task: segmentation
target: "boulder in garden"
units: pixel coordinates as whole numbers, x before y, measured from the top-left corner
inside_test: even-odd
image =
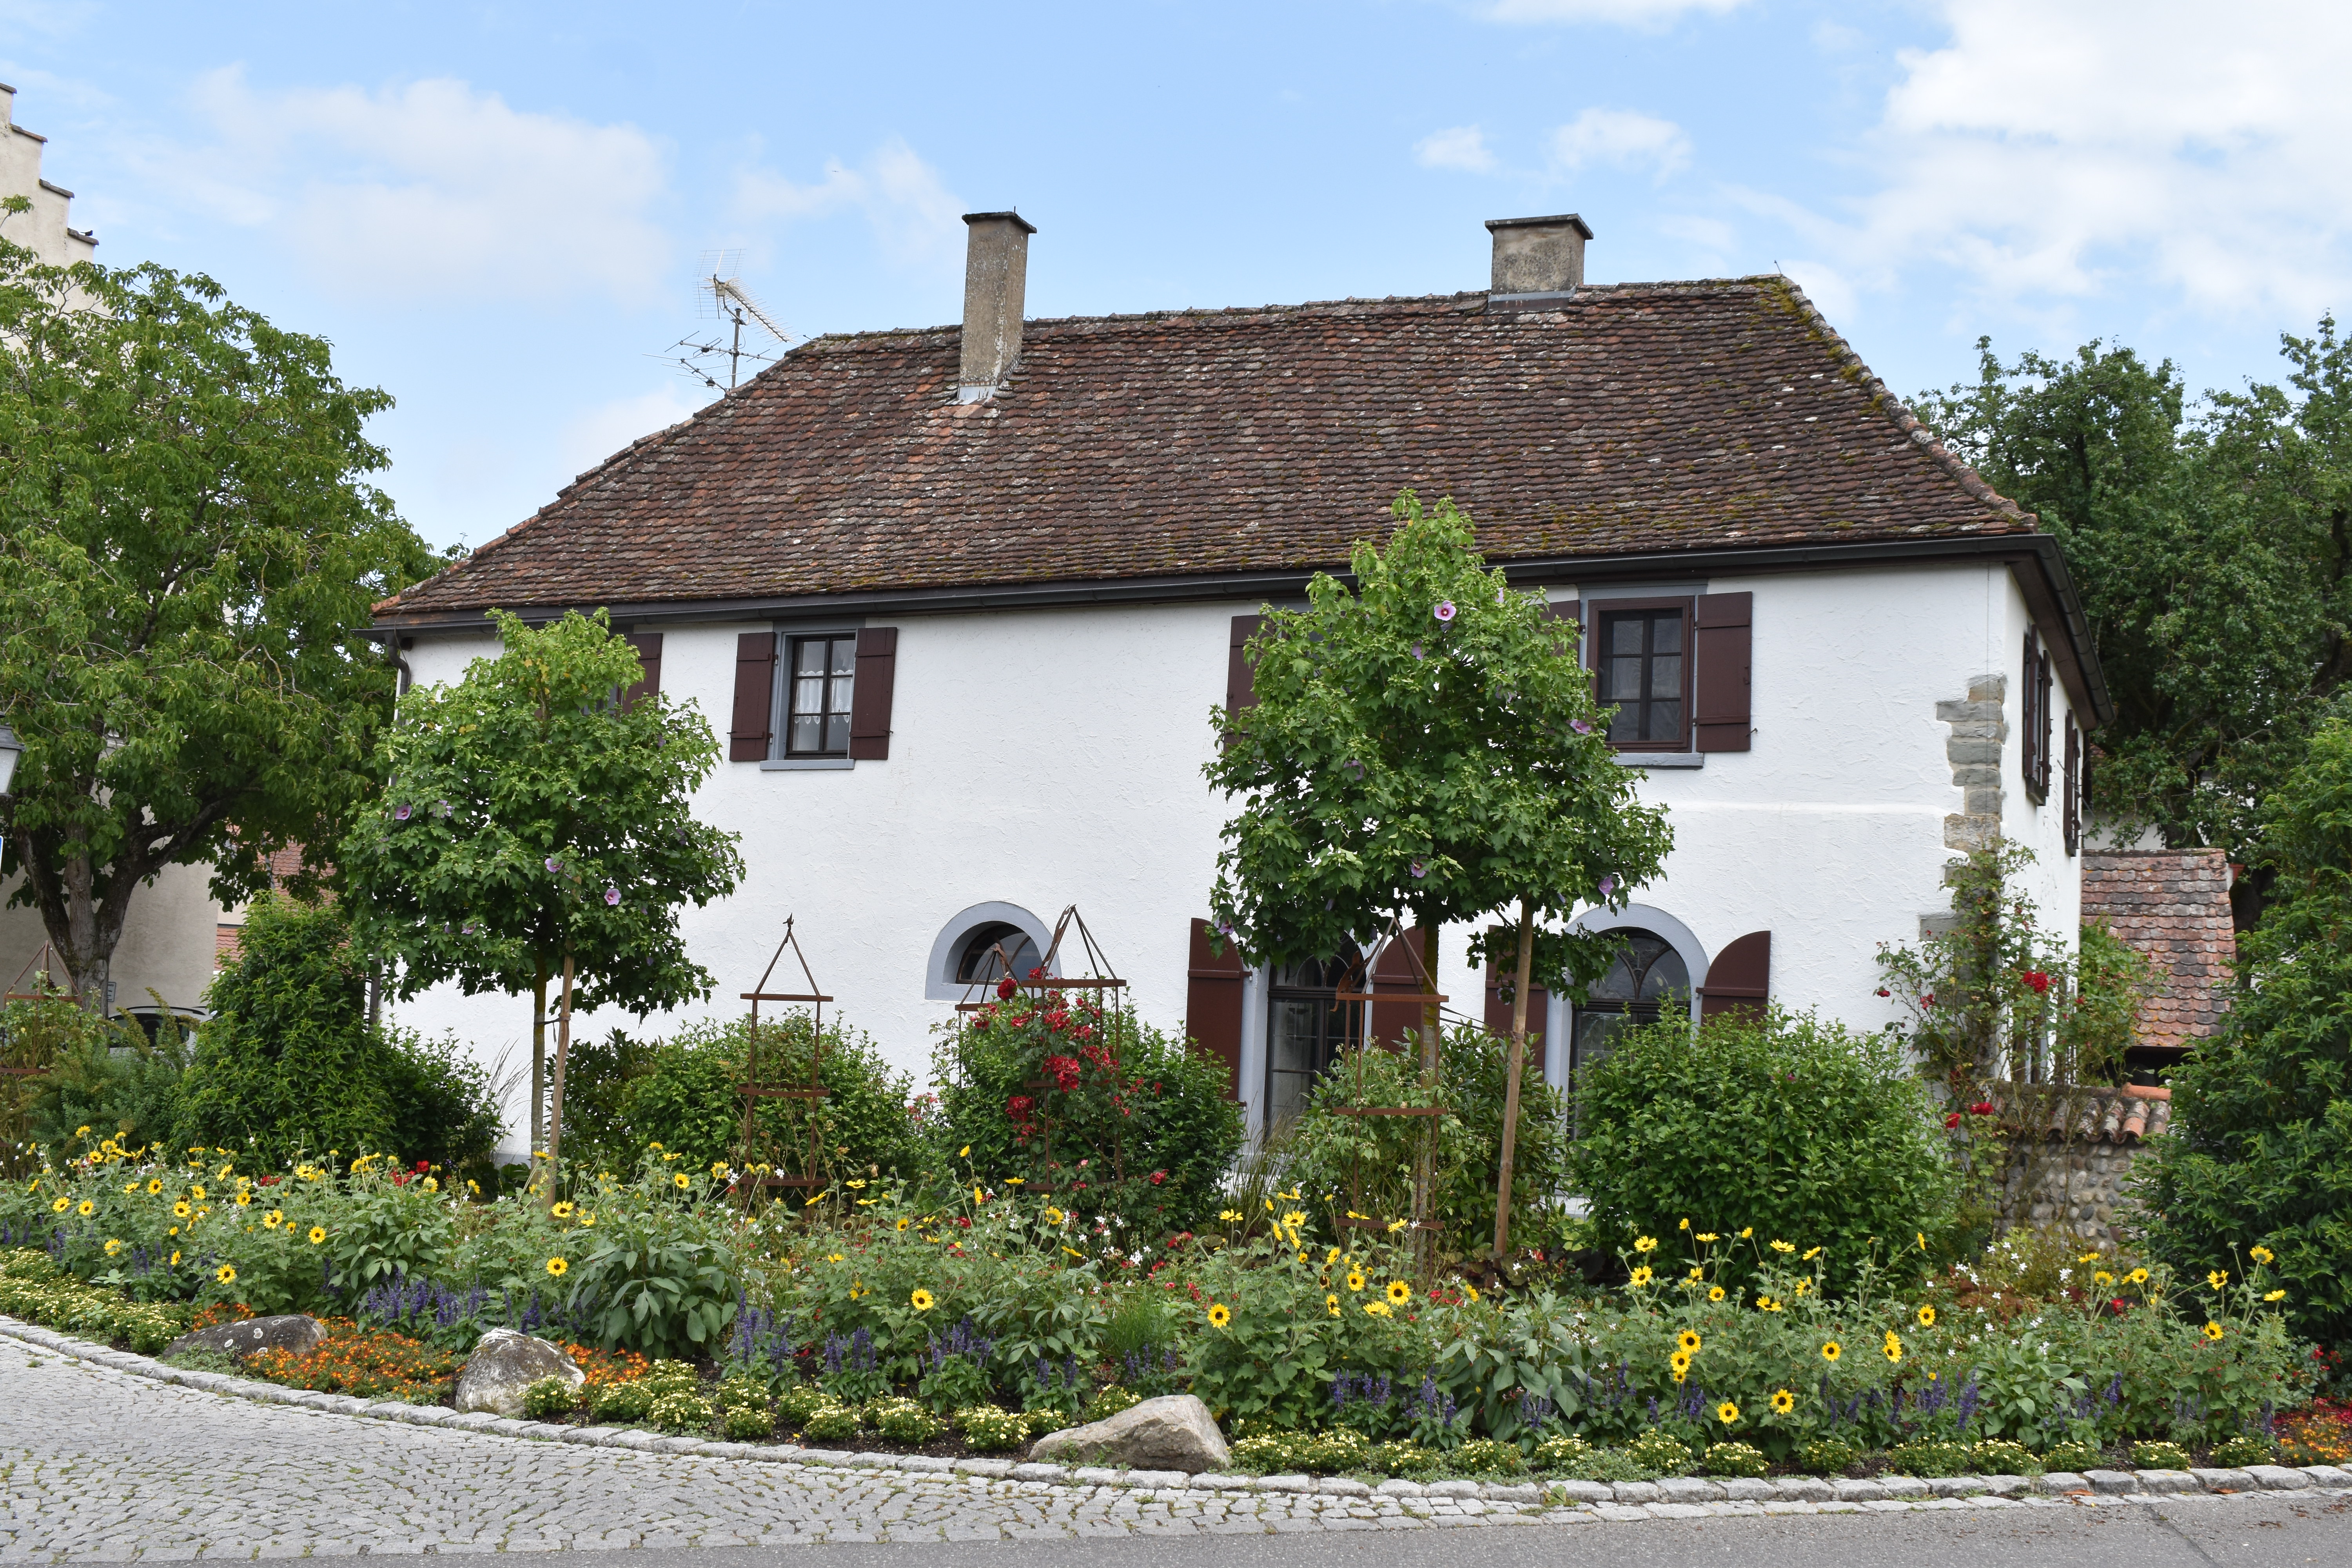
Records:
[[[292,1314],[253,1318],[222,1323],[179,1337],[165,1347],[162,1355],[168,1357],[195,1351],[220,1352],[240,1360],[262,1350],[287,1351],[301,1356],[318,1349],[327,1340],[327,1329],[317,1320],[307,1315]]]
[[[559,1377],[576,1387],[586,1383],[586,1374],[564,1351],[550,1342],[504,1328],[488,1330],[467,1359],[456,1384],[455,1407],[461,1412],[486,1412],[515,1419],[525,1415],[524,1397],[530,1385],[547,1377]]]
[[[1211,1412],[1200,1399],[1188,1394],[1149,1398],[1105,1420],[1051,1433],[1036,1440],[1029,1456],[1034,1461],[1088,1462],[1124,1466],[1130,1468],[1181,1470],[1189,1473],[1222,1469],[1230,1463],[1230,1451]]]

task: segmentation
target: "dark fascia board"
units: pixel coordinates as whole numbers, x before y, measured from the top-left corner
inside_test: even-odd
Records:
[[[2011,565],[2037,624],[2063,634],[2049,638],[2073,701],[2105,725],[2115,717],[2075,588],[2053,535],[2018,532],[1977,536],[1611,554],[1495,559],[1514,582],[1532,587],[1554,583],[1599,584],[1917,563],[2000,561]],[[604,606],[616,627],[638,624],[773,620],[855,614],[870,616],[1213,600],[1299,600],[1316,570],[1293,570],[1089,581],[1052,581],[914,589],[888,588],[814,595],[610,604]],[[382,638],[486,630],[487,611],[450,615],[379,617],[368,635]],[[512,612],[530,624],[544,624],[572,609],[591,611],[597,605],[515,605]],[[1341,582],[1353,582],[1350,573],[1333,572]]]

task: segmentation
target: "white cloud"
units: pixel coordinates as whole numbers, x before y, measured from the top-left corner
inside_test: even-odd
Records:
[[[1483,12],[1490,20],[1530,24],[1597,22],[1640,26],[1655,26],[1672,22],[1689,11],[1719,16],[1737,8],[1744,0],[1494,0]]]
[[[1424,167],[1484,172],[1493,169],[1496,160],[1477,125],[1443,129],[1425,137],[1414,146],[1416,162]]]
[[[1884,285],[1903,268],[1938,261],[1968,276],[1971,292],[2030,309],[2101,295],[2125,278],[2157,283],[2206,310],[2314,313],[2352,299],[2352,252],[2343,215],[2352,208],[2352,95],[2343,89],[2340,63],[2352,49],[2352,11],[2335,0],[2283,0],[2220,11],[2184,0],[2146,0],[2125,20],[2104,0],[1943,0],[1950,40],[1939,48],[1908,51],[1864,153],[1880,184],[1849,211],[1833,216],[1772,198],[1749,197],[1749,205],[1783,213],[1815,248]]]
[[[856,168],[829,159],[821,181],[805,185],[765,170],[749,170],[739,177],[735,207],[745,221],[819,219],[854,209],[868,221],[887,258],[901,267],[920,268],[961,264],[965,205],[946,188],[938,172],[898,137],[883,142]]]
[[[1648,165],[1661,181],[1687,163],[1691,150],[1689,140],[1675,123],[1629,110],[1587,109],[1573,121],[1556,129],[1549,141],[1549,153],[1554,163],[1570,173],[1597,164],[1631,170]]]
[[[371,92],[353,87],[260,93],[234,67],[199,79],[193,105],[218,140],[195,151],[150,153],[154,174],[220,217],[274,232],[334,294],[368,299],[530,300],[593,292],[631,303],[656,295],[668,265],[669,242],[647,214],[667,189],[663,153],[652,139],[630,124],[597,125],[566,116],[517,110],[462,81],[442,78]]]
[[[567,478],[586,471],[638,438],[684,420],[709,400],[680,379],[639,395],[608,402],[577,414],[564,425],[557,439],[557,454]]]

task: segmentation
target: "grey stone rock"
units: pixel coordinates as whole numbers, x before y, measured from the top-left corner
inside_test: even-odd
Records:
[[[1612,1484],[1612,1493],[1617,1503],[1632,1506],[1655,1503],[1663,1500],[1663,1495],[1654,1482],[1622,1482]]]
[[[1380,1495],[1400,1498],[1418,1498],[1424,1495],[1424,1489],[1422,1483],[1402,1479],[1391,1479],[1381,1481],[1374,1490]]]
[[[2076,1492],[2087,1492],[2093,1489],[2090,1481],[2083,1475],[2072,1472],[2048,1471],[2035,1480],[2035,1489],[2046,1495],[2062,1495]]]
[[[1740,1478],[1727,1478],[1717,1481],[1729,1500],[1760,1502],[1778,1500],[1780,1495],[1770,1482],[1760,1479]]]
[[[1768,1483],[1780,1499],[1796,1501],[1817,1502],[1831,1500],[1837,1495],[1830,1482],[1820,1478],[1808,1476],[1777,1478]]]
[[[1549,1483],[1549,1490],[1571,1502],[1594,1503],[1615,1501],[1614,1492],[1609,1484],[1580,1480],[1561,1480]]]
[[[1202,1472],[1191,1477],[1189,1486],[1191,1489],[1241,1491],[1252,1489],[1255,1478],[1225,1472]]]
[[[1252,1489],[1255,1490],[1302,1493],[1314,1491],[1316,1483],[1314,1478],[1302,1474],[1260,1476],[1254,1480]]]
[[[219,1324],[179,1337],[165,1347],[163,1354],[167,1356],[205,1350],[241,1359],[261,1350],[286,1350],[297,1354],[308,1354],[325,1342],[328,1331],[318,1320],[299,1313],[251,1319]]]
[[[1484,1489],[1484,1494],[1487,1500],[1519,1503],[1537,1503],[1542,1500],[1541,1488],[1532,1483],[1502,1484],[1487,1483]],[[1326,1482],[1326,1490],[1332,1484]]]
[[[1047,1434],[1033,1444],[1029,1458],[1036,1461],[1094,1458],[1123,1467],[1181,1470],[1188,1474],[1227,1468],[1232,1455],[1208,1407],[1193,1394],[1176,1394],[1147,1399],[1105,1420]]]
[[[2248,1474],[2262,1487],[2267,1489],[2299,1489],[2310,1488],[2314,1483],[2311,1477],[2300,1470],[2275,1466],[2251,1466],[2246,1468]]]
[[[1131,1469],[1125,1476],[1124,1484],[1130,1488],[1142,1489],[1184,1489],[1191,1479],[1190,1473],[1178,1470]]]
[[[1836,1500],[1858,1503],[1886,1500],[1889,1493],[1880,1480],[1840,1479],[1832,1483]]]
[[[1077,1485],[1104,1487],[1118,1485],[1121,1479],[1121,1472],[1118,1468],[1103,1466],[1080,1466],[1073,1470],[1072,1479]]]
[[[2084,1478],[2089,1483],[2091,1489],[2102,1494],[2119,1495],[2135,1492],[2140,1489],[2138,1478],[2135,1472],[2109,1469],[2092,1469],[2084,1472]]]
[[[1463,1499],[1475,1498],[1481,1495],[1481,1484],[1466,1479],[1450,1479],[1425,1484],[1424,1496]]]
[[[1014,1467],[1014,1461],[1003,1458],[967,1458],[957,1459],[953,1466],[954,1471],[992,1479],[1003,1479],[1010,1476]]]
[[[457,1382],[456,1405],[460,1412],[485,1412],[509,1419],[524,1415],[524,1394],[530,1384],[547,1377],[560,1377],[575,1388],[585,1384],[585,1373],[563,1350],[550,1342],[501,1327],[485,1332],[469,1356]]]
[[[1688,1477],[1666,1477],[1655,1482],[1664,1501],[1689,1504],[1725,1500],[1729,1495],[1713,1480]]]
[[[1981,1478],[1971,1476],[1931,1479],[1928,1482],[1929,1490],[1937,1498],[1962,1498],[1987,1493],[1989,1489]]]
[[[2312,1465],[2296,1467],[2322,1486],[2334,1487],[2352,1486],[2352,1470],[2330,1465]]]
[[[2200,1489],[2196,1479],[2187,1471],[2168,1470],[2140,1470],[2137,1477],[2141,1489],[2150,1493],[2168,1494],[2193,1492]]]
[[[2221,1468],[2199,1468],[2188,1472],[2205,1491],[2246,1490],[2253,1489],[2257,1485],[2253,1478],[2242,1469]]]
[[[1931,1494],[1925,1479],[1906,1476],[1883,1475],[1876,1479],[1885,1497],[1897,1500],[1924,1499]]]
[[[1015,1466],[1010,1473],[1011,1479],[1023,1481],[1058,1483],[1066,1482],[1070,1478],[1070,1470],[1066,1467],[1056,1464],[1033,1462]],[[815,1457],[813,1450],[810,1458]]]
[[[2030,1479],[2021,1475],[1992,1474],[1978,1478],[1991,1495],[2002,1497],[2016,1497],[2032,1489]]]
[[[1324,1495],[1370,1497],[1372,1489],[1366,1483],[1348,1478],[1334,1477],[1319,1479],[1315,1489]],[[1129,1484],[1136,1484],[1131,1476]]]

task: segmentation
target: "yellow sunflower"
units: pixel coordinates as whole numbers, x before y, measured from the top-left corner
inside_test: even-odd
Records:
[[[191,1199],[201,1202],[205,1198],[206,1194],[205,1189],[201,1185],[195,1185],[191,1188]]]
[[[1916,1310],[1916,1321],[1921,1328],[1931,1327],[1936,1321],[1936,1310],[1930,1305],[1923,1305]]]
[[[1677,1343],[1679,1350],[1686,1355],[1695,1354],[1702,1346],[1702,1340],[1699,1334],[1693,1331],[1686,1329],[1678,1335]]]
[[[120,1239],[110,1238],[105,1244],[104,1249],[107,1256],[110,1257],[115,1255],[124,1245]]]
[[[308,1235],[308,1239],[313,1246],[320,1244],[327,1238],[327,1233],[324,1227],[314,1225],[310,1229]]]
[[[1726,1291],[1722,1286],[1718,1285],[1710,1288],[1708,1291],[1708,1300],[1712,1302],[1720,1302],[1726,1299]]]
[[[284,1216],[281,1210],[273,1209],[264,1215],[264,1228],[276,1229],[284,1223]]]
[[[2266,1266],[2275,1261],[2275,1255],[2266,1247],[2257,1245],[2249,1250],[2249,1256],[2256,1262]]]
[[[1655,1237],[1644,1236],[1635,1237],[1633,1245],[1636,1251],[1644,1254],[1654,1251],[1658,1244]]]
[[[1784,1387],[1774,1392],[1770,1398],[1770,1407],[1775,1415],[1785,1415],[1793,1413],[1796,1404],[1796,1398],[1792,1392]]]
[[[1669,1363],[1678,1381],[1688,1370],[1691,1363],[1691,1355],[1685,1352],[1677,1351],[1669,1356]]]
[[[1384,1318],[1390,1315],[1391,1310],[1386,1302],[1379,1299],[1364,1303],[1363,1310],[1369,1315]]]
[[[1328,1316],[1336,1318],[1341,1315],[1339,1299],[1336,1293],[1327,1293],[1326,1300]]]
[[[1736,1404],[1727,1400],[1717,1405],[1716,1411],[1717,1417],[1722,1424],[1727,1426],[1738,1423],[1741,1414]]]
[[[903,1232],[908,1229],[913,1223],[910,1217],[902,1215],[898,1217],[895,1223],[895,1230]]]
[[[2221,1324],[2217,1321],[2209,1321],[2202,1331],[2208,1341],[2218,1342],[2223,1338],[2225,1331]]]
[[[1349,1291],[1360,1293],[1365,1289],[1366,1283],[1364,1276],[1359,1271],[1351,1271],[1347,1277],[1346,1282]]]
[[[189,1218],[193,1212],[192,1205],[184,1200],[174,1203],[173,1210],[174,1216],[183,1219]],[[58,1206],[62,1208],[62,1201]]]
[[[52,1205],[53,1212],[62,1213],[71,1206],[71,1199],[65,1197],[58,1197]],[[184,1215],[186,1211],[185,1205],[182,1205],[178,1212]]]
[[[1648,1287],[1653,1281],[1653,1270],[1648,1265],[1634,1268],[1630,1277],[1630,1284],[1636,1288]]]
[[[1842,1354],[1842,1346],[1839,1342],[1832,1340],[1824,1342],[1821,1347],[1820,1353],[1825,1362],[1834,1364]]]
[[[935,1299],[927,1289],[916,1289],[910,1294],[910,1303],[917,1310],[927,1311],[935,1305]]]
[[[2287,1293],[2284,1289],[2271,1290],[2262,1298],[2266,1302],[2274,1302],[2284,1299]]]
[[[568,1271],[568,1260],[560,1256],[549,1258],[545,1265],[546,1271],[551,1278],[562,1278]]]
[[[1232,1315],[1228,1308],[1221,1303],[1213,1303],[1207,1311],[1208,1320],[1212,1327],[1222,1330],[1229,1325]]]
[[[146,1191],[152,1195],[160,1194],[163,1188],[163,1184],[160,1178],[151,1178],[146,1184]]]
[[[2216,1290],[2221,1290],[2226,1284],[2229,1277],[2226,1271],[2216,1269],[2209,1272],[2208,1279],[2209,1287]]]
[[[1891,1331],[1886,1333],[1882,1351],[1890,1363],[1898,1363],[1902,1361],[1904,1353],[1904,1346],[1898,1336]]]
[[[680,1190],[685,1190],[690,1187],[691,1178],[684,1172],[675,1173],[673,1182],[675,1187]]]
[[[2126,1282],[2135,1285],[2146,1284],[2149,1277],[2148,1270],[2143,1267],[2135,1268],[2126,1277]]]
[[[559,1202],[552,1205],[550,1212],[553,1217],[560,1219],[569,1219],[575,1211],[575,1205],[569,1200]]]
[[[218,1282],[225,1285],[234,1283],[236,1278],[236,1272],[233,1265],[224,1263],[215,1270],[215,1278]]]
[[[1404,1305],[1412,1299],[1412,1290],[1409,1284],[1400,1279],[1392,1279],[1386,1288],[1385,1294],[1389,1302],[1393,1305]]]
[[[169,1266],[177,1267],[182,1261],[182,1253],[175,1249],[172,1254],[169,1260]]]
[[[79,1205],[76,1211],[79,1216],[87,1217],[94,1214],[95,1208],[94,1201],[89,1199],[83,1199]]]
[[[1059,1226],[1063,1224],[1066,1217],[1063,1212],[1056,1207],[1049,1205],[1044,1211],[1044,1218],[1049,1225]],[[1228,1211],[1235,1220],[1241,1217],[1237,1211]]]

